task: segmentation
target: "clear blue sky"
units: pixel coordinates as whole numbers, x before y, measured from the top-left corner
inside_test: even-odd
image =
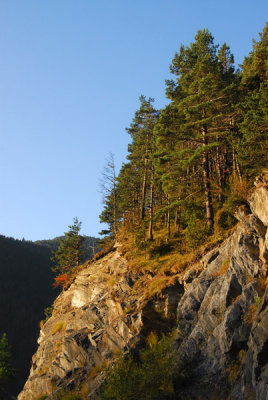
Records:
[[[98,191],[100,176],[108,153],[113,151],[118,169],[126,157],[129,138],[125,129],[130,123],[139,104],[138,99],[141,94],[155,98],[155,107],[160,108],[166,104],[165,93],[165,79],[169,78],[169,65],[180,44],[190,44],[198,29],[209,28],[218,44],[227,42],[235,56],[236,64],[241,63],[252,47],[252,41],[264,27],[267,18],[268,2],[263,0],[126,0],[0,0],[0,188],[0,234],[31,240],[50,238],[63,234],[76,216],[82,221],[82,234],[95,236],[104,227],[99,224],[98,216],[102,210],[101,195]]]

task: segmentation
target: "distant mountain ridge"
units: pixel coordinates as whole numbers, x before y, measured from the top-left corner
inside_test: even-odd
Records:
[[[12,352],[12,362],[17,371],[16,377],[11,383],[5,398],[6,400],[14,398],[22,388],[30,369],[31,358],[37,347],[37,341],[39,330],[39,323],[44,317],[44,309],[50,306],[59,293],[59,291],[53,288],[53,283],[54,275],[51,270],[52,264],[51,258],[52,250],[56,250],[59,244],[59,239],[64,237],[57,237],[53,239],[36,241],[20,240],[0,235],[0,271],[1,275],[0,284],[0,335],[6,333]],[[96,238],[85,236],[84,246],[85,250],[84,261],[91,258],[96,248]]]

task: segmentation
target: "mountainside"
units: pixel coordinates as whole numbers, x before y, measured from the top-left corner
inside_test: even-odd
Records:
[[[7,335],[8,341],[11,346],[12,360],[12,364],[16,370],[16,376],[7,390],[5,400],[11,395],[17,395],[22,388],[29,373],[32,354],[37,350],[37,341],[39,330],[39,323],[44,317],[44,309],[52,304],[60,290],[53,288],[53,281],[54,275],[51,270],[52,264],[51,259],[51,250],[57,248],[59,244],[58,238],[45,241],[32,242],[24,240],[20,241],[0,235],[0,270],[1,274],[0,287],[0,336],[5,332]],[[91,245],[94,238],[86,237],[86,242]],[[87,259],[92,256],[92,250],[88,247]]]
[[[32,353],[36,350],[36,340],[38,336],[39,326],[39,321],[44,318],[44,309],[51,305],[58,293],[52,286],[53,280],[53,274],[51,270],[51,253],[50,249],[35,244],[31,242],[16,240],[2,236],[0,236],[0,269],[1,273],[0,288],[0,333],[7,333],[8,342],[11,346],[12,356],[12,364],[16,369],[16,377],[10,386],[8,393],[13,394],[18,393],[21,389],[29,372]]]
[[[135,355],[145,344],[152,331],[157,334],[174,332],[174,348],[178,350],[180,362],[186,364],[189,371],[188,380],[182,384],[174,379],[169,393],[159,392],[157,399],[212,400],[244,400],[248,399],[267,400],[268,367],[267,363],[268,343],[268,302],[267,279],[268,244],[268,182],[260,179],[250,202],[250,207],[241,206],[236,215],[239,222],[226,240],[213,244],[182,269],[165,271],[165,277],[160,282],[156,272],[132,269],[124,254],[124,249],[118,242],[106,256],[93,262],[87,262],[68,289],[63,291],[55,301],[52,317],[42,327],[38,341],[39,347],[33,358],[30,375],[18,400],[48,399],[95,399],[105,376],[105,368],[119,358],[120,354],[129,352]]]

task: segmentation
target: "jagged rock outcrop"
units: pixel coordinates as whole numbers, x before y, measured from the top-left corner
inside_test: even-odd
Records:
[[[191,400],[235,400],[268,400],[268,292],[267,288],[268,218],[268,192],[266,182],[260,180],[250,202],[251,209],[241,207],[237,214],[238,224],[234,229],[233,234],[221,244],[205,254],[201,260],[176,277],[172,284],[162,290],[161,294],[150,299],[144,295],[144,286],[151,276],[142,276],[130,270],[118,247],[101,259],[86,266],[78,275],[68,290],[62,292],[55,302],[53,313],[40,332],[39,348],[33,359],[30,376],[18,400],[31,400],[42,394],[48,394],[50,399],[54,399],[60,388],[72,389],[85,384],[89,392],[84,391],[84,398],[94,399],[94,394],[103,379],[103,370],[106,365],[117,358],[120,352],[129,351],[143,345],[144,337],[152,330],[167,331],[172,327],[178,328],[175,343],[182,359],[186,359],[191,369],[191,381],[177,392],[178,399]]]
[[[125,261],[116,250],[102,259],[90,265],[79,274],[68,290],[62,292],[55,302],[53,315],[46,323],[40,333],[38,351],[33,358],[30,377],[18,399],[34,399],[37,395],[56,393],[58,389],[63,387],[70,389],[74,387],[84,380],[87,374],[93,377],[100,371],[105,359],[111,359],[116,351],[127,348],[129,342],[134,336],[124,320],[124,313],[122,299],[120,302],[120,295],[125,292],[129,293],[132,284],[121,273],[126,269]],[[116,282],[117,291],[112,290]],[[117,282],[113,281],[116,276]]]
[[[116,246],[109,254],[94,263],[89,263],[78,275],[68,290],[63,291],[54,303],[54,308],[52,316],[45,324],[41,330],[39,340],[39,349],[33,358],[30,376],[18,399],[23,400],[35,399],[42,394],[50,394],[50,398],[54,399],[58,391],[63,388],[70,390],[86,382],[90,388],[88,398],[91,398],[102,379],[102,370],[123,351],[128,351],[142,345],[143,338],[152,330],[165,330],[169,324],[169,320],[174,321],[177,303],[183,292],[175,286],[165,288],[161,297],[154,302],[144,298],[143,287],[133,289],[134,284],[140,278],[128,270],[127,263]],[[159,315],[159,308],[165,317],[164,322]]]
[[[191,386],[187,387],[182,394],[184,399],[217,399],[240,400],[253,399],[264,400],[268,399],[267,395],[268,373],[268,310],[266,278],[267,267],[261,258],[261,253],[267,228],[256,215],[240,213],[240,223],[231,237],[227,239],[223,245],[213,250],[204,257],[202,261],[204,269],[192,283],[187,285],[185,293],[178,306],[178,334],[176,340],[182,355],[192,366]],[[268,205],[268,192],[265,198]]]

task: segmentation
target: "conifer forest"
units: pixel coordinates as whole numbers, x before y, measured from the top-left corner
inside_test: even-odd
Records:
[[[193,42],[188,46],[181,45],[171,62],[170,70],[174,78],[166,81],[166,93],[169,103],[165,108],[158,110],[154,108],[154,99],[141,95],[140,106],[127,130],[131,140],[128,149],[127,161],[123,164],[117,177],[114,176],[114,164],[108,161],[106,168],[110,169],[110,190],[105,191],[104,206],[100,219],[109,225],[109,231],[115,234],[119,223],[139,227],[139,234],[142,242],[154,239],[155,226],[165,226],[165,239],[168,243],[171,234],[183,228],[190,244],[194,246],[213,233],[215,223],[220,219],[222,224],[231,226],[233,209],[237,203],[243,202],[253,178],[267,166],[267,64],[268,24],[253,43],[252,50],[238,70],[234,65],[234,56],[226,42],[221,45],[215,44],[212,34],[206,29],[198,31]]]

